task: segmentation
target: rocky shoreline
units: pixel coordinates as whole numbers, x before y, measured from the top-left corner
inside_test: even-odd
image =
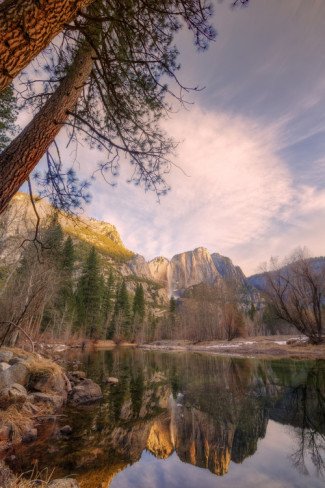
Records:
[[[4,460],[13,449],[21,444],[28,444],[37,440],[43,424],[56,419],[64,405],[68,403],[74,406],[86,405],[102,399],[102,392],[100,386],[87,377],[85,373],[81,371],[65,372],[63,368],[55,362],[37,353],[31,353],[18,349],[0,348],[0,459]],[[0,470],[0,488],[37,486],[32,484],[26,486],[23,479],[17,479],[3,464]],[[54,480],[53,481],[36,485],[52,488],[77,488],[78,484],[74,479]],[[69,425],[60,429],[59,435],[69,435]]]

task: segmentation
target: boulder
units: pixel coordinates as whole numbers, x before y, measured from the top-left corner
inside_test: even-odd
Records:
[[[66,391],[66,382],[63,374],[47,372],[43,372],[39,373],[32,373],[30,376],[28,386],[30,390],[43,393],[46,393],[50,391],[56,392],[61,394]]]
[[[111,384],[118,384],[119,381],[118,378],[113,377],[109,377],[105,379],[106,383]]]
[[[72,429],[70,425],[66,425],[64,426],[60,429],[60,433],[63,435],[67,436],[72,434]]]
[[[69,478],[65,478],[67,479],[60,479],[54,480],[49,483],[48,488],[80,488],[78,483],[76,480]]]
[[[71,392],[69,394],[69,399],[74,405],[78,405],[91,403],[99,400],[103,397],[101,389],[99,385],[89,379],[85,379],[80,383],[72,388]]]
[[[25,360],[23,358],[19,357],[14,357],[9,360],[9,364],[12,365],[19,363],[23,363]]]
[[[76,379],[77,379],[81,380],[86,379],[86,373],[82,371],[73,371],[68,374],[69,379],[73,381]]]
[[[13,365],[9,368],[4,371],[0,372],[0,390],[7,387],[11,386],[13,383],[17,383],[21,385],[26,386],[28,381],[29,373],[27,366],[23,363],[18,363]]]
[[[0,372],[4,371],[10,368],[10,365],[8,363],[2,362],[0,364]]]
[[[13,357],[13,353],[10,351],[0,351],[0,362],[9,362],[9,360]]]
[[[57,409],[61,408],[65,402],[66,398],[65,395],[61,395],[45,393],[37,392],[35,393],[34,393],[29,396],[31,400],[37,404],[38,403],[50,404],[51,405]]]
[[[38,433],[36,428],[32,428],[23,434],[22,438],[22,442],[25,443],[30,443],[36,440],[37,438]]]
[[[12,385],[3,389],[1,393],[1,402],[3,402],[7,404],[7,405],[17,403],[24,403],[26,400],[28,395],[26,389],[22,385],[17,383],[13,383]]]

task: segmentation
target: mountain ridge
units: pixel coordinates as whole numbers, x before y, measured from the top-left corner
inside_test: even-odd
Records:
[[[145,281],[151,281],[164,288],[169,295],[179,296],[188,287],[202,283],[213,285],[221,280],[234,281],[242,287],[249,285],[247,279],[240,267],[233,264],[231,259],[216,252],[210,253],[206,248],[201,246],[194,249],[176,254],[170,259],[160,256],[148,261],[141,255],[127,249],[116,227],[109,223],[84,215],[72,218],[63,213],[58,212],[58,220],[64,232],[80,243],[95,247],[105,258],[108,262],[116,267],[121,275],[131,278],[136,277]],[[35,231],[36,217],[28,194],[18,193],[13,199],[7,210],[1,217],[0,258],[5,261],[10,249],[17,256],[23,238]],[[35,205],[40,216],[43,226],[49,216],[54,209],[50,204],[43,200],[35,198]]]

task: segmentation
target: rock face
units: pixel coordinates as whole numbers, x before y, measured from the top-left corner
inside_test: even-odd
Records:
[[[170,262],[167,258],[163,257],[160,256],[155,258],[151,261],[148,264],[151,275],[154,279],[162,283],[166,286],[168,287],[169,276],[168,274]]]
[[[151,274],[149,266],[144,257],[138,254],[135,255],[135,256],[130,259],[127,263],[128,266],[132,272],[134,274],[141,277],[147,278],[151,279]]]
[[[174,294],[190,286],[201,283],[213,284],[220,275],[214,264],[210,254],[207,249],[200,247],[192,251],[182,253],[176,255],[169,261],[165,258],[157,258],[150,262],[149,266],[154,279],[163,282],[168,288],[170,294]]]
[[[246,283],[246,278],[243,272],[239,266],[235,266],[230,258],[223,256],[218,253],[212,253],[211,257],[216,268],[218,272],[219,272],[223,279],[234,281],[238,284],[245,285]]]
[[[180,290],[199,283],[213,284],[219,276],[218,272],[207,249],[201,247],[192,251],[179,254],[173,257],[170,264],[171,266],[171,286],[172,290]]]
[[[199,247],[192,251],[185,252],[174,256],[170,261],[163,257],[158,257],[148,263],[152,278],[164,284],[167,288],[170,294],[176,295],[188,287],[202,283],[212,285],[218,280],[222,279],[235,281],[236,283],[244,286],[247,282],[244,274],[239,266],[235,266],[229,258],[216,253],[210,254],[208,250],[202,247]]]
[[[20,244],[27,235],[32,232],[35,226],[33,208],[30,203],[28,194],[18,192],[12,200],[6,210],[0,218],[3,231],[0,237],[0,256],[4,263],[10,264],[16,261],[21,253]],[[107,222],[103,222],[86,216],[80,216],[79,221],[77,226],[62,212],[59,217],[59,221],[65,233],[79,240],[95,246],[99,250],[110,253],[116,257],[131,258],[133,253],[125,247],[119,234],[115,226]],[[41,218],[42,225],[46,222],[54,208],[44,200],[38,200],[36,203],[37,210]]]

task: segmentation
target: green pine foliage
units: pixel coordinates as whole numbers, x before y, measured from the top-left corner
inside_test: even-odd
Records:
[[[177,303],[174,297],[172,295],[170,299],[170,303],[169,310],[171,314],[174,314],[176,311]]]
[[[133,317],[139,319],[143,322],[145,315],[145,302],[144,291],[142,283],[139,283],[136,288],[133,304]]]
[[[116,298],[113,317],[110,329],[109,338],[115,338],[119,340],[128,340],[132,339],[131,334],[131,314],[130,299],[128,291],[126,285],[126,281],[123,279],[120,285],[117,289],[116,294]]]
[[[15,122],[17,117],[18,110],[17,109],[17,103],[12,84],[7,89],[0,93],[0,152],[5,149],[10,142],[11,136],[15,134],[16,130]]]
[[[74,245],[72,240],[70,236],[65,240],[62,252],[62,269],[68,273],[72,274],[74,268],[75,260],[76,259]]]
[[[115,283],[114,273],[110,268],[109,274],[103,287],[102,313],[103,325],[103,337],[107,337],[109,330],[110,322],[114,308]]]
[[[87,337],[93,338],[97,338],[101,336],[101,305],[103,293],[103,280],[100,272],[98,255],[94,247],[90,251],[83,268],[82,274],[78,283],[76,296],[77,302],[77,327],[83,331]]]

